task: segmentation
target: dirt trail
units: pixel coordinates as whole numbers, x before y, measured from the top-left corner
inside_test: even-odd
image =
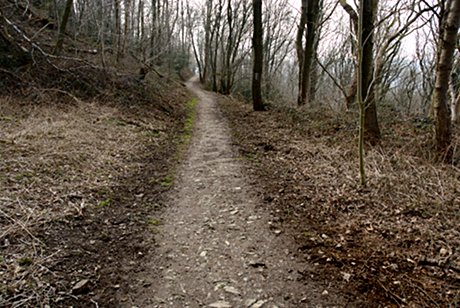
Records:
[[[307,266],[296,261],[295,252],[289,250],[289,239],[271,226],[269,215],[257,207],[258,200],[244,176],[244,168],[232,148],[229,129],[216,104],[213,94],[201,90],[195,81],[186,85],[199,98],[196,128],[187,157],[177,177],[179,179],[169,197],[169,204],[156,234],[157,245],[151,267],[156,273],[145,275],[143,291],[130,302],[140,307],[315,307],[345,306],[345,301],[323,286],[319,286],[307,281],[301,281],[299,271],[306,271]]]

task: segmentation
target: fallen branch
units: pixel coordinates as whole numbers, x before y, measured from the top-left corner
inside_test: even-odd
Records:
[[[17,33],[35,49],[39,51],[46,59],[49,64],[56,69],[60,71],[62,71],[48,59],[50,55],[45,52],[42,48],[31,40],[19,27],[12,22],[0,11],[0,15],[9,26],[13,28],[16,33]],[[28,53],[32,54],[32,52],[31,51],[26,49]]]
[[[101,69],[100,67],[96,66],[85,60],[80,58],[62,56],[58,56],[50,54],[45,51],[36,43],[31,39],[16,25],[12,22],[0,11],[0,15],[10,27],[12,27],[16,33],[17,33],[27,42],[33,47],[31,48],[38,50],[45,58],[48,63],[54,68],[59,71],[65,71],[58,67],[48,59],[58,59],[74,61],[78,62],[82,62],[94,69]],[[23,50],[32,55],[32,51],[22,46],[20,47],[26,50]]]
[[[132,52],[130,52],[130,54],[136,61],[140,63],[142,67],[140,71],[140,74],[144,77],[150,71],[151,71],[157,74],[160,78],[164,78],[165,76],[159,72],[150,64],[140,59]]]

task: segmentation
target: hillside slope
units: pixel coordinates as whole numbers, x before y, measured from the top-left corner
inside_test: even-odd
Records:
[[[152,214],[162,209],[162,193],[169,189],[176,164],[187,112],[186,105],[190,100],[190,95],[179,81],[161,77],[156,73],[139,74],[139,67],[135,60],[131,66],[121,66],[117,69],[99,66],[99,57],[90,53],[76,53],[74,49],[84,49],[85,43],[71,46],[58,57],[51,55],[57,30],[50,26],[45,27],[35,13],[21,6],[20,2],[1,0],[0,55],[6,61],[0,61],[0,84],[2,88],[0,99],[0,277],[0,307],[88,307],[94,305],[111,306],[115,302],[126,301],[132,272],[142,270],[143,258],[155,245],[146,234],[151,232]]]

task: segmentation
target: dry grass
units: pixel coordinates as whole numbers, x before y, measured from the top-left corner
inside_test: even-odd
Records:
[[[43,275],[50,274],[47,264],[60,251],[50,251],[42,240],[45,234],[36,234],[35,230],[55,221],[65,221],[82,215],[85,209],[100,206],[111,187],[118,185],[117,181],[140,167],[135,158],[146,151],[146,144],[155,145],[167,136],[164,131],[167,123],[150,117],[147,111],[143,117],[134,120],[116,106],[82,102],[70,105],[56,105],[50,104],[32,105],[10,98],[0,98],[0,277],[0,306],[19,306],[34,303],[49,304],[46,299],[56,295],[56,288],[43,280]]]
[[[265,200],[284,227],[292,233],[305,257],[315,266],[313,270],[304,272],[307,278],[315,277],[322,282],[332,281],[353,297],[362,299],[371,307],[389,306],[456,307],[460,302],[460,169],[453,165],[436,163],[430,160],[429,127],[416,128],[411,122],[383,121],[385,137],[382,146],[368,150],[366,160],[369,187],[359,188],[355,128],[352,115],[324,115],[317,111],[299,113],[294,110],[274,110],[267,113],[252,113],[248,107],[234,102],[224,102],[223,106],[230,120],[243,156],[249,159],[254,178],[260,183]],[[459,144],[458,134],[453,144]]]

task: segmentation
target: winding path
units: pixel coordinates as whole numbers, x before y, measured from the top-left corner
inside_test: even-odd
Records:
[[[201,89],[195,79],[186,85],[199,99],[195,132],[187,157],[177,177],[177,182],[169,197],[169,204],[156,237],[155,257],[150,267],[157,272],[147,279],[146,287],[132,302],[138,307],[247,307],[253,308],[298,307],[318,307],[343,306],[339,298],[308,281],[302,281],[298,271],[304,271],[307,265],[298,263],[293,252],[288,250],[284,242],[288,240],[280,231],[273,229],[269,215],[256,207],[258,199],[252,194],[244,175],[244,168],[232,148],[229,129],[218,108],[214,95]]]

